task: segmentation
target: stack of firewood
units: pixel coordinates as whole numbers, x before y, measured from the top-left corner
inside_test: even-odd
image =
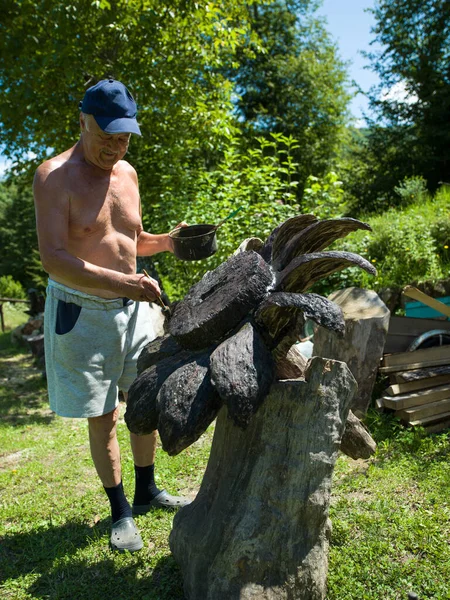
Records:
[[[412,426],[423,426],[430,432],[438,432],[450,427],[450,345],[384,354],[380,372],[389,376],[390,384],[376,404],[379,408],[394,410],[396,415],[406,424]]]

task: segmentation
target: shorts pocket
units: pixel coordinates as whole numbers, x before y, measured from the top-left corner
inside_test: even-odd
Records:
[[[58,300],[56,315],[56,321],[55,330],[56,334],[61,335],[69,333],[75,326],[78,320],[82,307],[73,303],[70,303]]]

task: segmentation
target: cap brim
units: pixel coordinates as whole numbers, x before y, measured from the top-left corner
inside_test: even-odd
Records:
[[[99,126],[105,133],[112,134],[129,133],[136,134],[141,136],[142,135],[138,124],[135,118],[118,118],[100,117],[94,115],[94,119]]]

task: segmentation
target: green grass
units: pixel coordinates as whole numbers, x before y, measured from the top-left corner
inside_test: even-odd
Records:
[[[0,353],[0,598],[7,600],[37,599],[66,600],[183,600],[181,576],[167,543],[174,515],[160,510],[137,519],[144,541],[144,550],[133,555],[112,553],[108,546],[110,522],[108,502],[90,460],[86,421],[56,417],[48,410],[45,381],[26,353],[5,346]],[[355,461],[343,456],[339,458],[335,472],[331,510],[333,533],[330,551],[328,600],[406,600],[408,591],[416,591],[420,599],[448,600],[450,575],[450,483],[449,438],[447,434],[428,436],[401,428],[395,420],[374,414],[370,426],[379,443],[376,455],[368,461]],[[208,457],[212,434],[211,428],[203,438],[177,457],[169,457],[159,449],[157,457],[157,483],[172,492],[194,496],[199,487]],[[126,427],[122,419],[118,427],[122,453],[124,487],[130,497],[133,491],[133,468]]]

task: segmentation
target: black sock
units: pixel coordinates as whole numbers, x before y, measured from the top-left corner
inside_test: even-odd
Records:
[[[116,486],[108,488],[104,487],[106,493],[109,499],[111,507],[112,515],[112,522],[114,523],[123,518],[132,516],[131,508],[125,496],[122,481]]]
[[[134,505],[139,506],[147,504],[161,492],[155,484],[154,475],[154,463],[152,465],[141,467],[135,465],[135,488]]]

